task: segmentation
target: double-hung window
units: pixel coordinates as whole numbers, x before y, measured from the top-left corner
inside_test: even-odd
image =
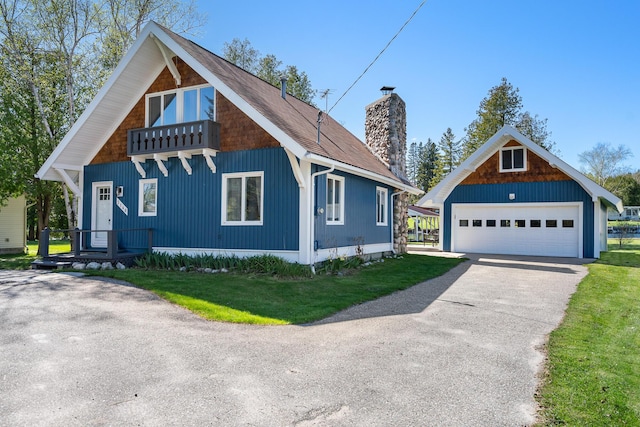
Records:
[[[231,173],[222,175],[222,225],[262,225],[263,221],[263,171],[255,172]]]
[[[203,120],[214,120],[215,117],[214,88],[208,85],[194,86],[156,93],[146,95],[146,123],[147,127],[155,127],[180,123]]]
[[[505,147],[500,150],[500,172],[510,172],[525,171],[527,170],[526,159],[526,150],[522,147]]]
[[[326,221],[328,225],[344,225],[344,185],[345,181],[344,177],[329,174],[327,177],[327,198]]]
[[[376,187],[376,225],[383,226],[387,225],[387,209],[388,189],[380,187]]]

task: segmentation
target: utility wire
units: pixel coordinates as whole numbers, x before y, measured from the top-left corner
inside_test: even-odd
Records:
[[[425,4],[427,0],[423,0],[422,2],[408,19],[391,39],[375,58],[366,68],[362,73],[349,87],[339,98],[333,106],[328,110],[327,114],[330,113],[341,100],[357,83],[367,72],[373,65],[381,56],[390,45],[410,22],[421,8]]]

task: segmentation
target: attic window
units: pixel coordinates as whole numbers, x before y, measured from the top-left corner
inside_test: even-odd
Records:
[[[521,147],[507,147],[500,150],[500,172],[510,172],[525,171],[527,170],[526,157],[526,152],[525,148]]]
[[[214,88],[206,85],[188,87],[167,91],[149,94],[146,95],[146,127],[155,127],[202,120],[215,120]]]

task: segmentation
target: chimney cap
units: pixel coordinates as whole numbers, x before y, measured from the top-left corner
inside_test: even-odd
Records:
[[[395,88],[396,87],[387,86],[383,86],[380,90],[382,91],[383,95],[387,95],[391,93],[392,93]]]

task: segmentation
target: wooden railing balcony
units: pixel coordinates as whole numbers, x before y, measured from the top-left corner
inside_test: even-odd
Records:
[[[149,128],[133,129],[128,131],[127,152],[127,156],[142,156],[159,153],[169,153],[189,150],[210,149],[219,151],[220,147],[220,127],[219,123],[208,120],[182,123]]]

